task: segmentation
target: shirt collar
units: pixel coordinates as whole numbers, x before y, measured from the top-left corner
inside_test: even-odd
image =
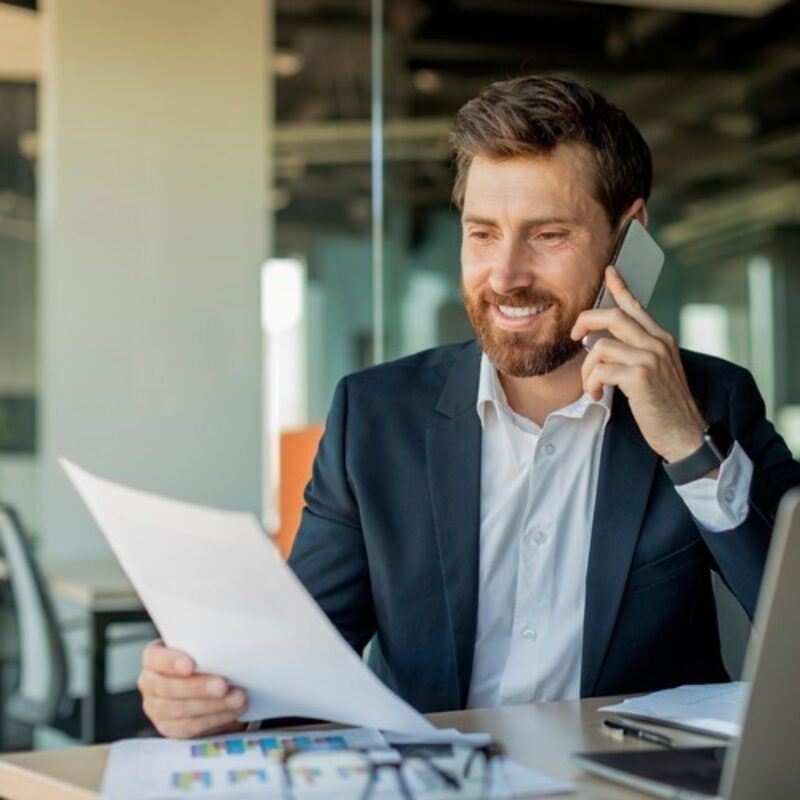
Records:
[[[498,416],[512,422],[518,416],[509,405],[495,368],[485,353],[481,357],[480,372],[476,408],[483,429],[485,430],[487,407],[493,407]],[[585,416],[588,409],[592,407],[599,407],[603,408],[604,424],[609,419],[613,395],[613,386],[605,385],[603,395],[599,401],[595,401],[586,393],[572,403],[551,413],[551,416],[560,416],[572,418],[581,418]]]

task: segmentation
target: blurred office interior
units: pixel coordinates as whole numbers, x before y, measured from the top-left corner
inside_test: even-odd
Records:
[[[56,463],[60,454],[112,479],[193,502],[255,512],[271,533],[294,524],[296,510],[280,490],[301,483],[337,379],[348,372],[424,348],[471,337],[459,293],[459,219],[449,200],[453,176],[446,139],[456,109],[490,81],[533,72],[562,71],[577,73],[631,115],[652,147],[656,171],[650,213],[652,230],[668,255],[651,311],[685,346],[727,358],[753,370],[773,420],[796,454],[800,454],[800,9],[799,0],[320,0],[9,0],[0,3],[0,501],[14,507],[42,565],[110,564],[111,554]],[[65,633],[73,692],[87,693],[88,632],[73,624]],[[141,644],[122,635],[120,647],[109,652],[108,686],[132,686]],[[61,619],[86,618],[85,603],[53,593]],[[4,693],[14,687],[14,658],[3,658]]]

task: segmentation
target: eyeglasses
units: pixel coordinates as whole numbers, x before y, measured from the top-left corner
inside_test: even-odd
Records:
[[[476,747],[466,747],[447,744],[413,745],[397,745],[384,756],[380,751],[366,752],[355,750],[288,750],[276,755],[282,764],[286,795],[289,800],[328,798],[352,798],[358,800],[398,797],[410,800],[445,798],[476,800],[491,797],[501,763],[502,750],[496,742]]]

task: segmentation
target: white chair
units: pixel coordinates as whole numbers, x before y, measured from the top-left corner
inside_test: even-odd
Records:
[[[30,543],[15,512],[10,506],[0,503],[0,541],[7,567],[17,624],[19,644],[19,684],[14,694],[6,700],[4,712],[8,717],[31,726],[44,725],[51,726],[74,738],[81,738],[81,698],[69,694],[68,666],[62,634],[47,585],[38,566]],[[107,695],[102,699],[105,705],[104,725],[94,733],[93,741],[84,743],[106,742],[152,730],[142,710],[140,693],[135,689]]]

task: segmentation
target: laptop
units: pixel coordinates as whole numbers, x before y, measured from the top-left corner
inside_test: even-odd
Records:
[[[800,797],[800,624],[797,614],[800,609],[800,489],[792,489],[780,503],[745,662],[744,677],[752,683],[740,738],[726,746],[619,751],[574,754],[573,760],[586,771],[658,796],[684,799],[719,798],[726,800],[752,800],[757,797],[772,800],[795,800]]]

